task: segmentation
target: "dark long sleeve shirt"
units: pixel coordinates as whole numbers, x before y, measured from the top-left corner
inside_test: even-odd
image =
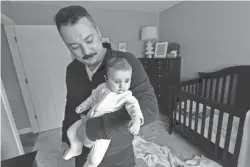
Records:
[[[159,110],[154,90],[144,69],[144,68],[138,59],[133,54],[116,51],[111,49],[110,45],[104,45],[107,49],[104,60],[98,70],[93,76],[92,81],[90,81],[84,64],[75,59],[73,62],[68,65],[66,75],[67,95],[67,99],[65,113],[65,117],[62,128],[62,141],[69,143],[67,136],[67,129],[77,120],[81,118],[75,111],[76,107],[90,96],[93,89],[97,87],[100,83],[105,82],[104,76],[105,68],[105,60],[111,56],[121,56],[127,59],[131,65],[133,70],[130,90],[131,90],[134,96],[138,99],[144,118],[144,126],[158,119],[159,115]],[[110,145],[101,164],[99,165],[100,167],[113,166],[124,160],[133,154],[133,150],[132,143],[133,137],[128,130],[128,121],[131,119],[124,107],[119,111],[107,114],[100,117],[93,118],[87,121],[86,132],[90,140],[94,141],[97,139],[111,139]],[[83,154],[76,158],[76,167],[82,167],[84,163],[81,159],[87,158],[83,150]]]

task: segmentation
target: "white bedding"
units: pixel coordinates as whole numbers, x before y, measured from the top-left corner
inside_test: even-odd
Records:
[[[186,167],[222,167],[222,166],[214,161],[203,156],[196,156],[191,159],[184,161],[173,155],[168,147],[164,145],[159,145],[153,142],[150,142],[145,140],[139,136],[135,136],[133,143],[135,156],[137,159],[141,159],[146,163],[148,167],[177,167],[181,166]],[[138,166],[138,165],[139,164],[135,165]]]
[[[235,117],[234,117],[229,146],[229,152],[233,154],[235,146],[237,134],[239,123],[239,118]],[[224,148],[225,141],[226,135],[227,124],[229,116],[229,114],[225,113],[224,112],[223,117],[222,127],[220,141],[219,147]],[[215,109],[214,111],[214,115],[212,133],[211,140],[214,144],[216,140],[217,129],[219,116],[219,111],[220,110]],[[209,114],[207,114],[206,115],[205,122],[204,137],[208,138],[208,134],[210,117]],[[176,111],[176,120],[177,120],[182,123],[184,123],[184,117],[183,112]],[[189,112],[190,100],[187,100],[187,104],[186,111],[187,112],[186,117],[186,126],[189,126],[189,118],[188,114]],[[199,116],[197,129],[197,133],[201,134],[201,130],[202,122],[201,116]],[[196,102],[193,101],[192,115],[194,115],[196,111]],[[194,117],[192,117],[192,121],[191,128],[193,130],[195,130],[195,121]],[[203,104],[199,104],[199,115],[201,115],[203,107]],[[207,112],[208,113],[210,113],[211,107],[207,106],[206,108]],[[184,102],[182,102],[180,106],[181,106],[181,109],[184,109]],[[181,113],[181,120],[179,120],[179,113]]]

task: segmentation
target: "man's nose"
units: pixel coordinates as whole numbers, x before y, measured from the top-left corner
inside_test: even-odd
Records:
[[[82,46],[82,54],[85,55],[89,55],[91,53],[91,49],[85,44],[80,45]]]

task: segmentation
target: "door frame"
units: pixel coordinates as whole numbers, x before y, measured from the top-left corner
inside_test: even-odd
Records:
[[[11,108],[10,107],[6,93],[2,80],[2,77],[1,80],[1,97],[3,101],[3,104],[0,105],[4,105],[5,111],[6,109],[6,114],[11,127],[16,144],[16,145],[18,149],[19,155],[23,155],[24,153],[23,145],[22,145],[19,135],[14,119]]]
[[[22,93],[24,101],[28,115],[30,121],[31,127],[33,133],[36,133],[40,131],[38,121],[36,118],[36,114],[33,102],[31,97],[30,90],[28,85],[27,78],[22,61],[20,53],[18,44],[16,40],[16,36],[14,28],[15,24],[16,25],[14,21],[10,18],[5,15],[1,14],[1,24],[3,25],[7,38],[11,54],[14,64],[18,79],[19,83]]]

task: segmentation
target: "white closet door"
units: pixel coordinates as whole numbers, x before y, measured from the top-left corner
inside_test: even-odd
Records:
[[[61,127],[62,121],[64,117],[64,113],[66,100],[66,82],[65,84],[66,68],[67,66],[72,60],[71,54],[66,46],[63,42],[55,26],[51,25],[20,25],[15,26],[15,31],[20,52],[26,74],[28,80],[28,84],[30,92],[34,106],[35,112],[37,116],[40,131],[43,131],[56,128]]]

